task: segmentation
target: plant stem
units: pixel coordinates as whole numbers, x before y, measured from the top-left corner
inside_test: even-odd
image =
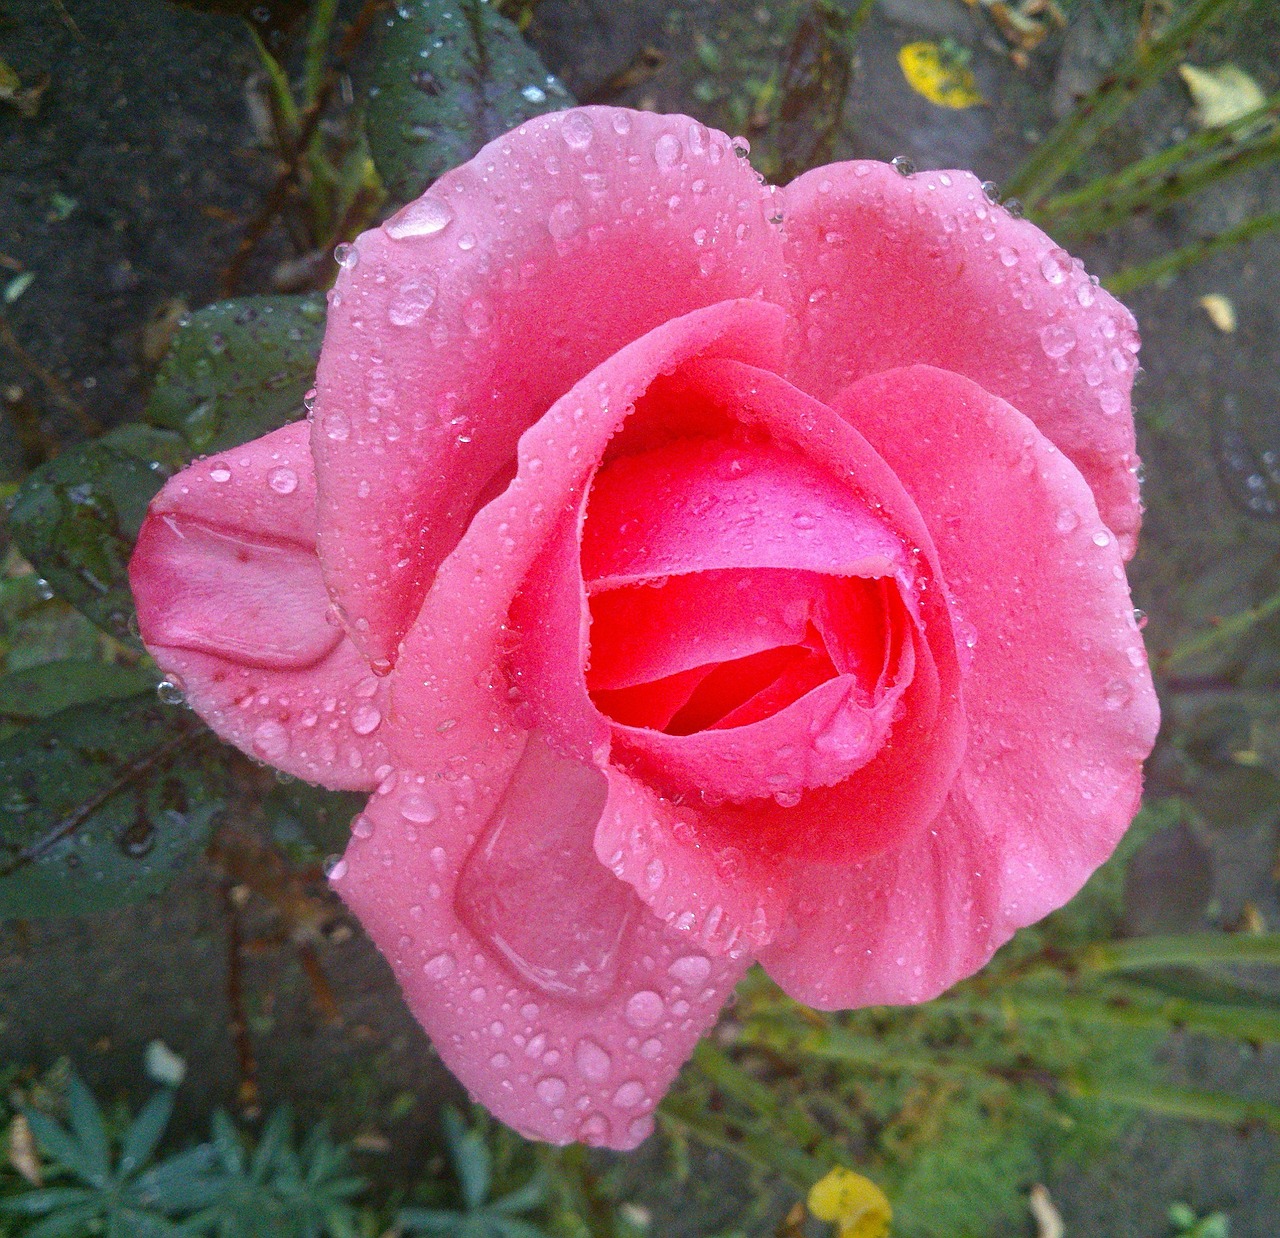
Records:
[[[1006,194],[1022,198],[1028,207],[1036,207],[1068,171],[1073,169],[1103,133],[1117,123],[1134,100],[1170,68],[1190,42],[1219,14],[1238,4],[1240,0],[1195,0],[1159,39],[1136,47],[1046,138],[1011,179],[1006,188]]]
[[[1080,957],[1082,971],[1098,973],[1166,966],[1202,965],[1210,963],[1280,965],[1280,933],[1254,934],[1198,933],[1184,935],[1152,936],[1095,944],[1087,948]]]
[[[1280,591],[1256,605],[1224,619],[1206,631],[1183,641],[1159,661],[1160,670],[1165,670],[1191,659],[1248,632],[1252,627],[1280,611]]]
[[[1089,1099],[1126,1106],[1181,1119],[1214,1121],[1244,1129],[1260,1125],[1280,1134],[1280,1106],[1264,1101],[1239,1098],[1222,1093],[1180,1088],[1155,1084],[1077,1079],[1071,1082],[1070,1089],[1074,1094]]]
[[[1224,250],[1234,247],[1260,235],[1280,227],[1280,211],[1254,217],[1218,235],[1195,242],[1172,251],[1148,263],[1123,269],[1103,280],[1103,286],[1115,295],[1120,296],[1177,273]]]

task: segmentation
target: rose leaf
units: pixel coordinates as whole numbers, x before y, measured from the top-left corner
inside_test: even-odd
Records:
[[[251,296],[215,303],[196,312],[179,328],[158,373],[144,414],[151,424],[182,434],[193,454],[224,450],[263,435],[304,415],[303,397],[314,381],[315,367],[324,326],[324,304],[318,296]]]
[[[392,199],[402,203],[418,196],[436,177],[471,158],[483,145],[534,116],[574,105],[573,97],[547,70],[513,24],[481,0],[404,0],[393,10],[363,75],[368,92],[367,133],[373,160]]]
[[[166,886],[204,841],[223,802],[216,742],[195,717],[163,704],[150,692],[121,700],[96,702],[63,710],[0,741],[0,917],[83,914],[137,900]]]

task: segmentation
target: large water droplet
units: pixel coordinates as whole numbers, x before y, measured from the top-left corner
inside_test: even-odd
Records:
[[[668,971],[671,976],[682,984],[692,987],[700,987],[705,984],[711,974],[711,961],[702,955],[688,955],[679,958],[670,964]]]
[[[683,148],[678,138],[671,134],[664,134],[656,140],[654,147],[654,158],[659,167],[664,170],[670,169],[678,163],[683,153]]]
[[[273,763],[283,758],[289,750],[290,742],[288,731],[279,721],[269,720],[263,722],[256,727],[251,736],[251,745],[255,754],[265,761]]]
[[[382,714],[375,706],[366,703],[359,706],[352,712],[350,720],[352,730],[359,735],[368,735],[378,728],[382,721]]]
[[[1077,341],[1074,330],[1065,324],[1051,323],[1040,330],[1040,339],[1042,348],[1048,358],[1057,359],[1066,355],[1076,347]]]
[[[895,156],[890,162],[892,167],[904,177],[913,175],[916,171],[916,164],[911,158],[904,156]]]
[[[575,1047],[575,1063],[579,1071],[585,1078],[595,1081],[604,1080],[608,1075],[612,1066],[612,1059],[609,1053],[593,1040],[585,1037],[578,1041]]]
[[[374,826],[372,821],[367,815],[362,813],[356,816],[352,824],[352,833],[354,837],[361,839],[367,839],[374,834]]]
[[[575,201],[566,199],[556,204],[549,213],[547,226],[550,233],[556,241],[563,242],[579,232],[582,226],[582,215]]]
[[[549,1106],[557,1105],[563,1101],[567,1093],[567,1086],[564,1080],[555,1076],[546,1076],[535,1085],[535,1092],[539,1099]]]
[[[171,678],[161,681],[157,686],[157,696],[162,703],[169,705],[185,705],[185,696],[182,686]]]
[[[438,806],[430,796],[420,793],[412,793],[405,796],[400,808],[401,814],[405,819],[418,824],[428,824],[434,821],[438,815]]]
[[[389,320],[394,326],[411,326],[422,320],[435,301],[436,288],[432,280],[423,276],[412,276],[402,281],[398,287],[395,298],[387,311]]]
[[[625,1016],[628,1023],[637,1028],[645,1029],[653,1026],[661,1020],[665,1012],[663,1000],[657,992],[650,990],[642,990],[632,995],[625,1006]]]
[[[293,493],[297,489],[298,479],[296,472],[290,468],[282,466],[273,470],[268,477],[268,483],[271,489],[277,493],[286,496]]]
[[[594,128],[591,121],[587,115],[580,111],[573,111],[566,116],[561,127],[561,135],[566,145],[575,150],[585,150],[591,143],[594,136]]]
[[[433,197],[423,197],[408,205],[383,225],[387,235],[396,240],[435,235],[447,228],[454,218],[453,210],[448,204]]]
[[[1056,286],[1061,285],[1070,273],[1072,268],[1071,256],[1064,249],[1055,248],[1041,257],[1039,265],[1042,276],[1050,284]]]
[[[423,965],[423,972],[430,979],[439,981],[446,978],[454,972],[456,965],[456,961],[453,955],[447,951],[434,956]]]

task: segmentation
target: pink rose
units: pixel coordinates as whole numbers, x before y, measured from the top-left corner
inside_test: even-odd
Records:
[[[1124,573],[1140,520],[1130,396],[1138,339],[1132,317],[1041,231],[992,204],[968,172],[902,174],[869,161],[818,168],[781,190],[765,187],[728,138],[687,118],[592,107],[540,117],[498,140],[355,245],[332,295],[313,418],[189,467],[154,502],[131,567],[144,640],[219,735],[308,781],[373,793],[331,880],[392,963],[409,1003],[451,1068],[498,1116],[532,1137],[630,1148],[652,1130],[652,1109],[753,958],[797,999],[823,1008],[924,1001],[981,966],[1013,932],[1066,902],[1110,852],[1134,813],[1158,714]]]

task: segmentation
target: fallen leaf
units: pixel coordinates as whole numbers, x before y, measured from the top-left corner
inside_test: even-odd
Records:
[[[1199,297],[1198,303],[1208,316],[1215,327],[1223,333],[1230,334],[1236,330],[1237,322],[1235,310],[1233,304],[1225,295],[1214,293]]]
[[[889,1201],[881,1189],[868,1178],[841,1166],[836,1166],[810,1187],[806,1204],[814,1218],[836,1223],[838,1238],[884,1238],[889,1233],[892,1211]]]
[[[1035,1184],[1029,1192],[1028,1206],[1037,1225],[1037,1238],[1064,1238],[1066,1231],[1061,1215],[1054,1204],[1047,1189],[1042,1184]]]
[[[985,103],[977,88],[973,73],[968,67],[946,56],[937,44],[928,42],[916,42],[903,46],[898,53],[899,63],[908,85],[916,92],[937,106],[953,109],[964,109]]]
[[[1181,64],[1178,70],[1196,107],[1197,119],[1203,128],[1212,128],[1228,125],[1265,104],[1265,96],[1261,87],[1252,77],[1236,65],[1225,63],[1211,68],[1201,68],[1188,64]]]

